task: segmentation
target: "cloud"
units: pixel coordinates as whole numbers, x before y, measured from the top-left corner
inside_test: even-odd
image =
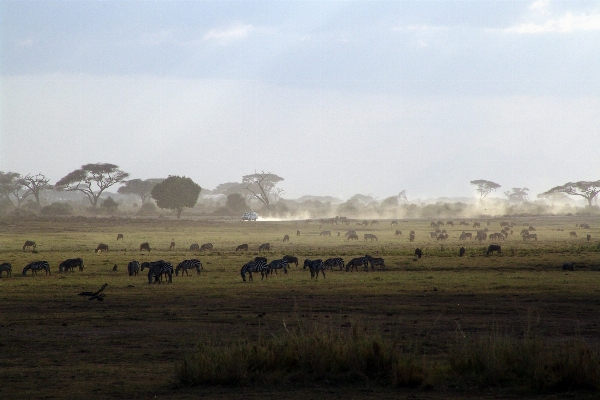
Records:
[[[527,17],[532,20],[503,29],[503,32],[511,34],[531,34],[556,33],[583,32],[596,31],[600,30],[600,13],[587,13],[575,14],[571,12],[567,12],[557,17],[551,17],[552,14],[549,9],[549,0],[537,0],[528,7],[530,13]]]
[[[221,44],[225,45],[233,41],[247,38],[250,34],[256,30],[254,26],[250,24],[240,24],[224,29],[212,29],[206,33],[203,37],[203,41],[216,41]]]

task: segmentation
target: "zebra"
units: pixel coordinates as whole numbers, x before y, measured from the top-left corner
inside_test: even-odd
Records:
[[[342,271],[345,266],[344,260],[341,258],[329,258],[331,259],[327,259],[324,263],[325,269],[329,268],[332,272],[334,266],[337,267],[339,266],[339,270]]]
[[[268,265],[269,272],[271,275],[274,271],[277,275],[277,269],[283,269],[284,273],[287,274],[288,262],[283,259],[279,259],[281,260],[275,260],[271,261]]]
[[[268,268],[267,263],[261,260],[259,261],[251,261],[245,264],[241,269],[240,273],[242,278],[245,283],[246,281],[245,275],[247,272],[249,276],[249,280],[252,281],[253,280],[252,275],[253,272],[261,272],[261,274],[264,274],[263,270],[268,270]]]
[[[281,258],[284,260],[289,264],[295,264],[297,268],[298,264],[298,258],[293,256],[287,255],[286,255]]]
[[[384,259],[382,258],[375,258],[369,255],[365,255],[364,257],[368,262],[371,266],[371,270],[373,271],[375,270],[375,266],[379,266],[381,270],[385,269]]]
[[[211,243],[204,243],[200,248],[201,251],[205,251],[208,250],[212,251],[213,249],[213,244]]]
[[[235,251],[237,252],[238,251],[248,251],[248,244],[242,244],[238,246],[237,246]]]
[[[62,262],[59,266],[59,273],[65,272],[69,270],[74,271],[74,268],[77,267],[79,268],[79,271],[83,271],[84,267],[84,263],[82,259],[80,258],[75,258],[73,259],[68,259]]]
[[[320,271],[323,275],[324,280],[325,278],[325,267],[321,259],[313,260],[305,259],[303,268],[306,269],[308,265],[311,273],[311,279],[315,276],[317,280],[318,279],[319,273]]]
[[[283,239],[283,242],[289,242],[289,239],[290,241],[289,235],[286,234]]]
[[[198,244],[196,243],[197,244],[192,244],[190,247],[190,251],[200,252],[200,248]]]
[[[37,275],[37,271],[44,269],[46,273],[46,275],[51,275],[50,267],[48,262],[46,261],[37,261],[29,264],[23,269],[22,274],[25,275],[28,270],[32,270],[32,276],[33,274]]]
[[[173,265],[163,260],[153,262],[145,262],[141,264],[141,269],[147,268],[149,269],[148,276],[148,283],[151,284],[152,282],[152,278],[154,278],[154,283],[161,283],[163,274],[165,275],[168,283],[172,283]]]
[[[358,240],[358,235],[355,233],[350,233],[347,237],[347,241],[354,240]]]
[[[331,236],[331,231],[329,230],[324,230],[326,231],[320,231],[322,232],[318,235],[321,236]]]
[[[197,275],[200,275],[201,271],[202,268],[203,270],[203,266],[201,261],[196,259],[192,259],[188,260],[185,260],[178,264],[178,265],[175,270],[176,277],[177,276],[178,276],[180,269],[182,272],[182,276],[184,271],[188,277],[189,273],[188,275],[188,269],[196,269],[197,273]]]
[[[261,244],[258,249],[259,252],[268,251],[270,252],[270,243],[263,243],[265,244]]]
[[[12,276],[12,265],[9,263],[3,263],[1,264],[0,265],[0,279],[2,276],[2,272],[5,271],[6,271],[7,278]]]
[[[34,241],[26,240],[23,246],[23,251],[25,251],[27,249],[32,249],[33,252],[36,248],[36,244]]]
[[[144,250],[148,251],[149,252],[151,251],[150,246],[148,242],[145,242],[140,244],[140,252]]]
[[[108,245],[101,243],[99,243],[95,251],[95,253],[98,253],[104,251],[108,252]]]
[[[373,240],[378,241],[378,240],[377,236],[373,234],[365,233],[363,237],[364,237],[364,241],[370,240],[372,242]]]
[[[367,266],[367,262],[368,262],[364,257],[360,257],[358,258],[354,258],[347,263],[346,266],[346,272],[351,271],[355,268],[357,272],[358,270],[358,266],[362,265],[362,266],[366,268]]]
[[[137,276],[141,267],[139,262],[135,260],[129,262],[127,268],[129,276]]]
[[[174,241],[171,241],[170,245],[169,250],[175,250],[175,246],[176,246]]]

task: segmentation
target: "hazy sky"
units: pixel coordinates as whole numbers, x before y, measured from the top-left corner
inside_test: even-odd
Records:
[[[406,189],[408,198],[475,195],[471,180],[486,179],[503,185],[498,194],[513,187],[529,187],[533,195],[570,181],[600,179],[600,1],[352,1],[0,1],[0,170],[26,173],[43,173],[54,182],[87,162],[110,162],[139,179],[186,175],[208,190],[256,171],[270,171],[285,178],[281,185],[288,199],[306,194],[348,197],[358,192],[382,199]]]

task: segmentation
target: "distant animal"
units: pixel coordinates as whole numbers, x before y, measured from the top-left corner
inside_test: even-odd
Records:
[[[325,270],[326,269],[330,268],[329,269],[333,271],[333,267],[338,267],[341,272],[345,266],[344,261],[342,258],[331,258],[324,261]]]
[[[171,241],[170,245],[169,250],[174,250],[176,245],[174,241]]]
[[[148,242],[145,242],[140,244],[140,252],[144,250],[148,251],[149,252],[151,251],[150,246]]]
[[[364,241],[370,240],[371,241],[378,241],[377,235],[371,234],[366,233],[365,235],[364,233]]]
[[[320,271],[322,274],[324,279],[325,277],[325,267],[321,259],[316,260],[312,260],[306,259],[305,258],[303,268],[305,269],[308,267],[310,271],[311,275],[311,280],[314,276],[314,278],[318,279],[319,273]]]
[[[139,262],[135,260],[129,262],[127,268],[129,276],[137,276],[141,267]]]
[[[391,222],[391,226],[396,226],[398,225],[398,221],[394,220],[392,221]]]
[[[195,243],[197,244],[192,244],[190,247],[190,251],[194,251],[196,252],[200,251],[200,247],[199,244]]]
[[[465,226],[469,226],[469,223],[465,221],[460,221],[459,224],[460,226],[464,225]]]
[[[347,241],[352,240],[357,240],[359,239],[357,234],[355,233],[351,233],[351,234],[347,236]]]
[[[446,233],[441,233],[437,236],[437,240],[439,241],[441,240],[443,241],[448,239],[449,237],[450,236]]]
[[[51,275],[50,267],[48,262],[46,261],[37,261],[29,264],[23,269],[22,274],[22,275],[26,275],[27,271],[31,270],[33,276],[33,274],[37,275],[37,272],[41,270],[45,270],[46,274],[47,275]]]
[[[365,255],[364,257],[368,262],[371,266],[371,270],[374,271],[375,267],[379,266],[381,270],[385,269],[384,259],[382,258],[375,258],[369,255]]]
[[[570,231],[572,232],[569,232],[570,237],[577,237],[577,233],[574,231]]]
[[[479,227],[482,225],[478,222],[474,222],[473,227]]]
[[[4,263],[0,264],[0,279],[2,276],[2,272],[6,271],[6,276],[9,277],[13,276],[12,275],[12,265],[9,263]]]
[[[258,256],[256,257],[255,257],[254,261],[257,262],[265,262],[263,263],[268,264],[267,259],[268,258]]]
[[[83,271],[84,267],[84,263],[82,259],[80,258],[76,258],[72,259],[68,259],[59,264],[59,273],[65,272],[70,270],[73,272],[76,266],[80,270],[78,271]]]
[[[582,223],[584,224],[579,224],[579,227],[582,228],[586,229],[590,229],[590,225],[586,223]]]
[[[100,243],[95,250],[95,253],[104,252],[108,252],[108,245],[101,243]]]
[[[270,252],[270,243],[264,243],[260,245],[258,249],[259,252],[266,252],[264,251]]]
[[[529,234],[529,230],[527,229],[522,229],[520,233],[521,235],[525,234]]]
[[[454,226],[454,225],[453,221],[447,221],[446,224],[446,226]]]
[[[285,259],[281,259],[279,260],[275,260],[271,261],[268,265],[269,273],[273,273],[274,271],[277,275],[277,270],[279,269],[283,269],[284,273],[287,274],[288,263]]]
[[[117,241],[120,240],[124,240],[124,238],[123,234],[120,234],[120,232],[117,236]]]
[[[28,250],[26,249],[31,249],[32,251],[36,249],[36,244],[34,241],[26,240],[23,246],[23,251]]]
[[[500,225],[500,227],[508,227],[511,225],[507,222],[501,222]]]
[[[402,235],[402,231],[398,230],[396,230],[395,233],[395,235]]]
[[[203,269],[203,266],[201,261],[196,259],[192,259],[188,260],[185,260],[178,264],[177,268],[176,266],[175,273],[177,277],[179,273],[179,271],[182,271],[182,275],[183,277],[183,272],[185,272],[187,277],[188,275],[189,277],[188,270],[189,269],[194,269],[197,271],[197,275],[201,275],[201,269]]]
[[[298,258],[293,256],[287,255],[286,255],[281,258],[290,264],[295,264],[296,268],[298,265]]]
[[[296,235],[299,236],[300,236],[300,230],[297,230]]]
[[[371,220],[371,225],[378,224],[378,221],[377,220],[373,220],[372,222]]]
[[[238,246],[237,246],[235,251],[237,252],[238,251],[248,251],[248,244],[242,244]]]
[[[412,232],[409,236],[409,241],[412,242],[413,242],[415,238],[415,234],[413,233]]]
[[[319,235],[320,236],[331,236],[331,231],[327,230],[326,231],[322,231]]]
[[[459,250],[459,256],[462,257],[463,257],[466,251],[465,247],[461,247]]]
[[[590,234],[587,234],[587,241],[590,241],[592,237],[591,236]]]
[[[422,253],[423,254],[421,249],[420,248],[416,248],[414,254],[416,257],[420,259],[422,257]]]
[[[566,262],[562,264],[562,270],[574,271],[574,263],[572,262]]]
[[[529,226],[528,229],[530,231],[536,231],[536,230],[533,226]]]
[[[537,234],[533,234],[529,233],[530,234],[523,235],[523,239],[524,241],[528,241],[532,239],[535,239],[533,240],[537,241]]]
[[[290,238],[289,239],[289,235],[285,234],[287,235],[284,235],[283,242],[289,242]]]
[[[487,250],[486,253],[488,255],[492,254],[494,252],[498,252],[496,253],[501,254],[501,247],[500,245],[492,244],[490,245],[489,245]]]
[[[354,258],[349,261],[346,265],[346,272],[354,270],[358,271],[358,266],[362,266],[367,269],[368,261],[365,257],[357,257],[359,258]]]
[[[212,251],[213,249],[213,244],[211,243],[206,243],[200,246],[200,251],[205,251],[209,250]]]
[[[112,271],[116,272],[118,268],[117,264],[114,264]]]
[[[463,231],[461,235],[459,237],[460,240],[472,239],[472,233],[470,232],[465,232]]]

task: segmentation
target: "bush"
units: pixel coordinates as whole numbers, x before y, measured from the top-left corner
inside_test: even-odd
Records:
[[[67,203],[55,202],[51,204],[42,208],[41,210],[41,214],[47,216],[68,215],[72,215],[73,209],[71,205]]]
[[[119,205],[112,197],[107,198],[101,202],[100,207],[107,210],[108,211],[112,212],[116,211],[116,210]]]
[[[138,212],[138,215],[155,215],[158,211],[158,207],[152,202],[143,203]]]

